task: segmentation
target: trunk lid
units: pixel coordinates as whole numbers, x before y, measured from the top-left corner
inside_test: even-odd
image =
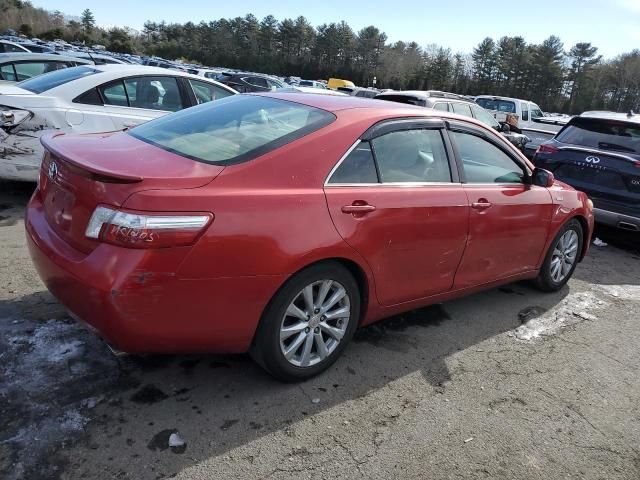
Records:
[[[145,190],[173,190],[197,188],[209,184],[225,167],[197,162],[150,145],[122,132],[102,134],[72,135],[57,134],[44,136],[42,140],[45,151],[39,179],[39,187],[47,220],[55,232],[75,248],[89,254],[99,243],[85,236],[85,229],[94,210],[100,204],[121,207],[130,195]],[[151,204],[148,210],[154,210]]]

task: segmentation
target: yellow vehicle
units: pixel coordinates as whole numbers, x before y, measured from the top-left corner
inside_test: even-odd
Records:
[[[336,90],[339,87],[355,87],[354,83],[348,80],[344,80],[335,78],[329,78],[328,82],[327,83],[328,88]]]

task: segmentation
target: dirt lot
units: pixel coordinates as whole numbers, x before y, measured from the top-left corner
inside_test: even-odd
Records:
[[[361,330],[343,358],[327,373],[300,386],[276,383],[244,356],[175,356],[115,359],[100,340],[74,322],[44,289],[30,263],[25,246],[22,215],[31,187],[0,181],[0,479],[90,479],[355,478],[630,479],[640,479],[640,255],[631,244],[594,248],[566,289],[546,296],[521,283],[403,315]],[[169,448],[169,436],[176,431],[187,445]]]

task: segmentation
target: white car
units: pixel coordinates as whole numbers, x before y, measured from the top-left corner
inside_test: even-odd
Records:
[[[49,73],[12,85],[0,85],[0,178],[25,181],[37,181],[43,150],[39,140],[42,135],[54,131],[86,133],[93,133],[126,129],[147,121],[181,109],[229,96],[237,93],[234,89],[212,80],[181,72],[160,68],[136,65],[112,65],[79,66]]]

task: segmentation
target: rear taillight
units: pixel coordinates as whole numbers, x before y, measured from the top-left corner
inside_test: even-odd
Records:
[[[540,153],[553,154],[557,153],[559,150],[558,148],[551,145],[545,144],[541,144],[538,148],[536,152],[536,153]]]
[[[86,237],[123,247],[151,249],[192,245],[205,230],[213,218],[213,214],[193,214],[141,213],[130,212],[99,206],[93,213],[85,232]]]

